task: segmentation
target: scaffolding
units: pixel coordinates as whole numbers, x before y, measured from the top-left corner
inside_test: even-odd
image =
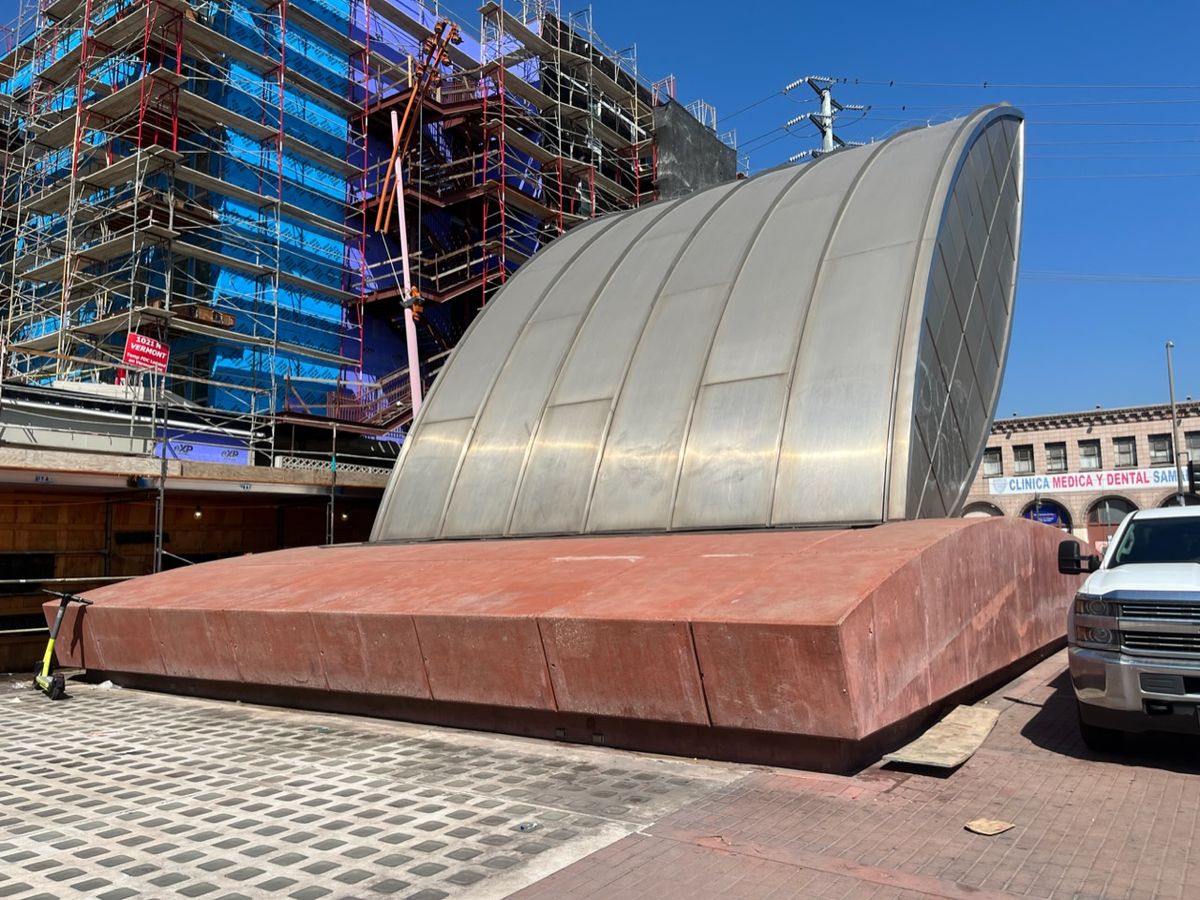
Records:
[[[399,216],[382,218],[379,206],[393,200],[382,191],[388,180],[387,157],[363,171],[366,230],[383,220],[381,232],[369,236],[368,283],[362,302],[399,331],[405,311],[416,311],[421,343],[421,382],[426,383],[477,312],[514,271],[546,243],[580,222],[609,212],[632,208],[654,199],[657,155],[653,135],[654,88],[638,76],[636,48],[615,52],[603,44],[593,30],[590,9],[564,17],[553,2],[524,3],[518,15],[493,1],[482,7],[477,61],[468,56],[469,48],[450,48],[449,62],[429,90],[422,90],[422,58],[410,68],[418,77],[380,86],[367,100],[366,129],[372,140],[388,144],[396,115],[417,105],[418,137],[402,157],[406,232],[401,242]],[[393,410],[412,406],[403,378],[395,381]],[[415,291],[404,289],[402,267],[407,261]],[[437,32],[415,32],[424,40]]]
[[[590,9],[563,17],[554,2],[525,2],[518,15],[491,1],[482,7],[480,36],[427,53],[445,22],[414,0],[26,0],[0,60],[2,329],[0,363],[4,378],[34,383],[119,380],[125,335],[137,333],[170,345],[170,369],[158,383],[196,404],[258,419],[284,415],[355,422],[384,431],[404,426],[411,416],[413,387],[427,386],[473,317],[514,270],[542,246],[580,221],[654,200],[657,162],[652,120],[659,89],[639,77],[636,50],[612,51],[594,34]],[[401,215],[385,216],[396,115],[408,107],[412,131],[399,160]],[[416,354],[404,354],[405,316],[420,333]]]

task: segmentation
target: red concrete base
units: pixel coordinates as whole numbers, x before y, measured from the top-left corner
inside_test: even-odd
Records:
[[[1067,606],[1080,579],[1056,573],[1057,530],[1015,518],[906,521],[863,530],[658,535],[346,546],[289,550],[179,569],[90,592],[96,605],[67,619],[58,649],[61,663],[120,675],[127,681],[259,701],[351,709],[390,716],[592,740],[588,720],[603,720],[622,746],[662,745],[675,752],[751,758],[735,744],[808,742],[840,769],[853,747],[884,734],[897,741],[934,706],[1062,638]]]

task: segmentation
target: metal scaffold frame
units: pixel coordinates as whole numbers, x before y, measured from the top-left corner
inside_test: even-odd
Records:
[[[480,40],[460,49],[457,28],[410,0],[24,0],[13,40],[0,58],[5,144],[0,173],[3,307],[0,359],[3,377],[31,382],[119,380],[126,332],[170,341],[172,363],[159,388],[178,388],[187,399],[259,420],[281,414],[352,422],[384,431],[402,426],[472,317],[533,252],[580,221],[654,200],[657,172],[652,120],[656,92],[638,76],[636,50],[611,51],[594,34],[590,9],[563,18],[555,2],[527,0],[515,16],[494,1],[482,6]],[[404,341],[407,324],[410,354],[379,355],[371,340]],[[393,143],[392,118],[409,110]]]
[[[290,49],[320,40],[327,26],[286,0],[234,4],[234,14],[206,14],[210,7],[181,0],[40,0],[23,61],[10,51],[7,95],[18,109],[21,153],[5,171],[6,281],[14,287],[4,313],[5,375],[30,380],[112,380],[120,366],[121,334],[133,331],[204,350],[176,360],[169,374],[188,384],[187,394],[210,400],[211,392],[187,378],[245,385],[243,391],[225,386],[225,407],[257,417],[282,406],[283,377],[322,392],[345,370],[361,366],[359,325],[343,310],[350,280],[342,276],[352,213],[345,181],[359,169],[345,163],[346,135],[337,131],[354,107],[345,96],[349,73],[310,54],[293,66]],[[224,372],[213,365],[217,354],[227,361]]]
[[[402,84],[377,83],[368,101],[367,131],[381,141],[389,137],[389,117],[403,109],[403,123],[419,120],[414,137],[400,153],[406,232],[400,240],[400,216],[390,216],[392,160],[385,156],[363,171],[363,210],[369,227],[380,229],[383,252],[369,263],[366,307],[408,323],[416,312],[424,329],[420,384],[429,383],[449,347],[473,316],[535,250],[574,225],[601,214],[635,207],[655,198],[657,152],[653,138],[654,89],[638,76],[636,49],[616,52],[604,46],[592,29],[590,9],[564,20],[554,2],[525,2],[518,17],[494,1],[482,6],[478,62],[449,46],[442,65],[429,59],[430,43],[440,32],[441,22],[417,33],[425,42],[408,56],[414,77]],[[412,389],[396,378],[387,410],[411,412]],[[406,271],[413,287],[403,284]]]

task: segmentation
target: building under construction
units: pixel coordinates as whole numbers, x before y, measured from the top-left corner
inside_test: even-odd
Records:
[[[608,50],[593,33],[590,11],[567,16],[551,5],[483,6],[478,29],[452,23],[410,0],[24,0],[20,21],[0,38],[0,481],[0,669],[24,663],[45,635],[36,607],[39,587],[76,590],[182,564],[283,547],[364,539],[415,404],[473,318],[519,266],[547,242],[587,219],[735,177],[735,152],[673,100],[671,79],[653,85],[640,76],[635,53]]]
[[[6,383],[136,383],[139,369],[123,352],[131,333],[170,348],[163,386],[192,405],[258,420],[249,432],[271,442],[280,415],[388,432],[406,425],[414,404],[470,321],[513,271],[547,242],[582,221],[735,176],[736,152],[674,102],[672,79],[650,84],[639,72],[635,51],[612,52],[593,34],[590,11],[566,16],[554,4],[484,5],[476,37],[409,0],[27,0],[1,67],[3,103],[3,375]]]

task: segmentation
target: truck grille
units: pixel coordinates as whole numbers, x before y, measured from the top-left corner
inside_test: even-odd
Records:
[[[1151,621],[1170,620],[1200,623],[1200,604],[1140,602],[1120,601],[1120,614],[1122,618],[1132,618]]]
[[[1178,656],[1185,655],[1200,655],[1200,635],[1182,634],[1168,634],[1152,632],[1124,631],[1121,634],[1123,648],[1132,651]]]

